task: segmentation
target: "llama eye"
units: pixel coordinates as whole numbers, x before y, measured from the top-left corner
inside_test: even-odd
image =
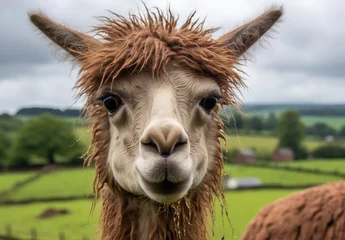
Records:
[[[105,96],[102,100],[104,106],[110,114],[114,113],[121,107],[122,103],[121,99],[116,95],[107,95],[109,96]]]
[[[215,107],[218,102],[218,97],[214,96],[208,96],[210,97],[206,97],[201,100],[199,104],[206,112],[210,113]]]

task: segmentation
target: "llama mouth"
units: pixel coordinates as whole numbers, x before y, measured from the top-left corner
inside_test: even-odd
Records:
[[[165,178],[163,181],[159,182],[153,182],[148,180],[138,171],[139,174],[143,184],[144,184],[146,189],[147,187],[149,191],[155,194],[163,195],[167,195],[174,194],[184,191],[189,182],[188,179],[178,182],[172,182]]]

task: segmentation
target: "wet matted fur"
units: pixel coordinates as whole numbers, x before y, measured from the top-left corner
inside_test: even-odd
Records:
[[[94,182],[94,191],[97,198],[100,194],[103,200],[100,221],[100,227],[102,234],[102,239],[108,240],[117,239],[140,239],[146,236],[151,240],[160,239],[206,239],[214,232],[207,233],[209,216],[214,220],[214,197],[218,198],[226,210],[222,186],[223,163],[220,139],[224,139],[223,124],[217,112],[222,106],[236,105],[237,101],[235,92],[245,85],[236,69],[242,54],[260,38],[278,20],[282,13],[282,9],[278,7],[273,7],[256,19],[229,33],[218,39],[213,39],[211,35],[218,29],[203,29],[203,22],[193,19],[195,13],[191,14],[183,24],[178,28],[178,19],[169,11],[165,14],[158,9],[151,11],[147,9],[144,15],[130,15],[127,19],[114,13],[114,18],[100,18],[103,24],[95,28],[98,39],[93,38],[53,22],[47,17],[41,13],[30,15],[31,21],[53,41],[63,48],[75,58],[80,65],[79,79],[76,85],[79,95],[87,97],[84,109],[88,117],[92,131],[92,141],[86,162],[90,165],[95,165],[96,175]],[[215,150],[210,158],[212,163],[202,181],[197,187],[189,190],[188,194],[177,202],[167,205],[156,202],[145,196],[138,196],[126,191],[115,181],[107,161],[110,139],[110,126],[108,113],[97,99],[98,91],[103,85],[115,82],[119,77],[138,74],[144,72],[150,73],[153,79],[165,74],[171,64],[190,71],[197,75],[210,77],[217,83],[221,91],[222,100],[211,113],[213,121],[208,130],[209,134],[208,138]]]

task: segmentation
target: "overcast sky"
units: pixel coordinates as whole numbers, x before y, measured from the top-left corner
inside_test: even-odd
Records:
[[[217,37],[245,21],[255,17],[274,4],[284,4],[285,12],[283,20],[276,28],[272,38],[267,43],[251,52],[254,61],[249,63],[243,68],[248,75],[244,78],[249,89],[243,91],[242,102],[249,103],[345,103],[345,0],[278,0],[172,0],[168,1],[156,0],[145,0],[148,7],[156,6],[163,9],[170,3],[171,9],[183,19],[192,11],[196,9],[198,17],[207,17],[206,27],[222,27],[214,36]],[[71,69],[71,64],[57,60],[54,56],[54,52],[48,40],[38,33],[28,20],[27,12],[39,9],[55,20],[82,31],[87,31],[99,23],[95,17],[105,15],[110,17],[109,10],[126,16],[130,10],[135,13],[143,7],[140,0],[35,0],[2,0],[0,11],[0,112],[8,112],[13,113],[21,107],[36,106],[56,107],[61,109],[79,107],[83,104],[82,100],[75,102],[74,97],[75,93],[72,89],[77,77],[77,71]]]

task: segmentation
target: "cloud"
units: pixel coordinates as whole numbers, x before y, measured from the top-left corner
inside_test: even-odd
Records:
[[[272,32],[272,38],[268,38],[263,42],[264,48],[250,49],[253,56],[253,63],[249,62],[247,66],[243,68],[249,75],[246,81],[251,91],[244,90],[245,102],[345,102],[340,89],[344,89],[345,63],[345,31],[341,24],[345,21],[345,16],[342,11],[345,7],[345,2],[341,0],[333,0],[331,4],[326,1],[303,0],[299,1],[243,0],[230,1],[226,0],[193,0],[189,1],[179,0],[163,1],[153,0],[144,2],[150,7],[157,6],[162,9],[166,9],[169,3],[174,12],[179,14],[181,20],[185,19],[191,11],[196,10],[199,18],[207,17],[205,27],[222,27],[214,36],[217,37],[246,21],[260,14],[270,6],[283,4],[285,11],[282,22],[275,28],[276,32]],[[88,31],[100,22],[95,17],[104,15],[111,16],[107,9],[126,16],[129,12],[136,13],[138,8],[142,10],[143,4],[138,0],[126,1],[100,0],[96,1],[76,0],[41,0],[29,1],[14,0],[3,2],[0,11],[0,111],[14,111],[23,105],[37,105],[41,104],[59,107],[70,107],[73,102],[73,92],[70,90],[76,80],[76,74],[70,75],[71,66],[67,63],[62,63],[53,55],[55,47],[29,23],[27,13],[31,11],[40,10],[44,12],[52,19],[82,31]],[[83,102],[77,102],[80,106]]]

